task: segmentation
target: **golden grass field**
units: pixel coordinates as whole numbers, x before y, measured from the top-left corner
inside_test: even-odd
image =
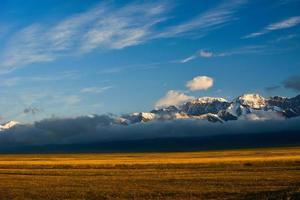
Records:
[[[9,200],[18,199],[22,200],[31,199],[160,199],[278,199],[300,199],[300,147],[298,148],[284,148],[235,150],[191,152],[175,153],[139,153],[85,154],[52,154],[0,155],[0,200],[9,199]]]

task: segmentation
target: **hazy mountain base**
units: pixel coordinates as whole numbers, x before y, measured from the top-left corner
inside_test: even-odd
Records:
[[[248,148],[267,147],[290,146],[300,146],[300,131],[287,131],[285,132],[255,133],[256,134],[251,133],[224,135],[220,135],[197,137],[179,137],[157,138],[152,139],[128,140],[124,140],[107,142],[87,143],[83,143],[52,145],[27,145],[5,146],[0,146],[0,152],[3,153],[65,153],[88,152],[162,152],[187,151],[210,150],[225,149]]]
[[[47,149],[62,150],[71,152],[95,150],[96,151],[131,151],[140,150],[159,151],[165,149],[166,151],[181,150],[189,150],[205,148],[225,148],[245,147],[289,145],[299,144],[300,122],[300,117],[284,120],[249,121],[245,120],[233,121],[225,123],[213,123],[201,120],[189,120],[156,121],[129,125],[122,125],[110,124],[114,120],[107,115],[92,117],[81,117],[69,119],[51,119],[45,120],[28,125],[19,125],[9,129],[0,133],[0,151],[4,152],[8,151],[21,152],[33,148],[37,152],[47,151]],[[156,140],[155,143],[150,141]],[[182,141],[186,141],[184,145]]]

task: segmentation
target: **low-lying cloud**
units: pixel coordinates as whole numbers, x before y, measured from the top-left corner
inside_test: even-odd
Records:
[[[160,99],[155,103],[155,107],[158,108],[166,107],[171,106],[177,106],[182,104],[190,100],[195,99],[195,97],[191,96],[188,95],[182,92],[177,91],[173,90],[169,90],[166,95]],[[197,76],[192,79],[193,80],[187,81],[186,86],[190,91],[205,90],[206,90],[213,86],[214,80],[213,78],[206,76]]]
[[[165,138],[178,138],[201,137],[220,135],[249,134],[291,131],[300,131],[300,117],[286,120],[249,121],[245,120],[232,121],[225,123],[212,123],[205,120],[194,120],[190,119],[180,120],[154,121],[129,125],[121,125],[116,122],[114,117],[109,115],[100,115],[96,116],[86,116],[74,118],[61,119],[55,118],[43,120],[30,125],[21,125],[0,133],[0,143],[1,147],[24,145],[37,145],[60,144],[85,144],[112,141],[120,141],[146,139]]]
[[[181,92],[173,90],[169,90],[166,95],[157,101],[155,105],[156,108],[165,107],[173,105],[176,106],[188,101],[194,98],[195,97],[189,96]]]

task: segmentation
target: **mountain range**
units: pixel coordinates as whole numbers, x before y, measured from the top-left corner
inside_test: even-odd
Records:
[[[115,118],[115,123],[117,124],[128,125],[138,123],[143,123],[156,120],[160,121],[185,119],[206,120],[211,122],[224,123],[233,120],[260,120],[285,119],[300,116],[300,95],[290,98],[277,96],[266,98],[258,94],[244,94],[230,101],[223,98],[209,97],[202,97],[194,99],[178,106],[172,106],[156,109],[149,112],[138,112],[122,115]],[[0,125],[0,131],[4,131],[21,124],[16,121],[11,121]]]
[[[191,151],[205,149],[286,146],[300,146],[300,116],[300,95],[290,98],[277,96],[265,98],[258,94],[244,94],[230,101],[223,98],[207,97],[196,98],[181,105],[158,108],[148,112],[138,112],[119,116],[111,115],[90,115],[71,118],[51,118],[31,123],[20,123],[16,121],[11,121],[0,125],[0,152],[10,153],[39,152],[92,152],[157,151]]]
[[[4,131],[9,129],[21,123],[18,122],[16,121],[10,121],[6,123],[0,125],[0,131]]]
[[[118,120],[119,123],[124,124],[130,124],[158,120],[190,119],[198,119],[207,120],[211,122],[216,122],[223,123],[227,121],[243,119],[246,120],[259,120],[282,119],[292,118],[300,115],[300,95],[290,98],[277,96],[266,98],[258,94],[244,94],[231,101],[227,101],[225,98],[204,97],[197,98],[178,106],[171,106],[153,110],[149,112],[141,112],[123,115]]]

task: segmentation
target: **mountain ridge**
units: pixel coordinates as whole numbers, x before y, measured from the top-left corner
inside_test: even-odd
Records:
[[[255,93],[250,93],[239,96],[231,101],[227,101],[226,99],[217,97],[200,97],[184,103],[178,106],[173,105],[159,109],[155,109],[149,112],[143,112],[124,115],[119,118],[128,124],[132,124],[140,122],[145,122],[155,120],[191,119],[204,119],[213,122],[218,122],[222,123],[228,121],[241,119],[248,120],[258,120],[285,119],[300,116],[300,95],[291,98],[275,96],[267,98]],[[131,120],[133,116],[139,116],[139,119]],[[147,116],[151,115],[151,119],[142,116]]]
[[[300,95],[291,98],[276,96],[266,98],[258,94],[252,93],[254,94],[244,94],[235,98],[231,101],[226,100],[225,98],[213,97],[200,97],[186,102],[179,106],[171,105],[167,107],[152,110],[148,112],[135,112],[115,117],[114,124],[127,125],[139,123],[146,123],[152,121],[180,120],[182,119],[205,120],[211,122],[224,123],[229,121],[238,120],[282,120],[300,116]],[[10,121],[1,125],[0,126],[0,131],[6,131],[17,126],[23,125],[19,122],[15,121]],[[94,116],[90,115],[89,117],[93,118]]]
[[[10,129],[16,126],[21,124],[22,123],[13,120],[11,121],[9,121],[5,123],[0,125],[0,131],[2,131]]]

